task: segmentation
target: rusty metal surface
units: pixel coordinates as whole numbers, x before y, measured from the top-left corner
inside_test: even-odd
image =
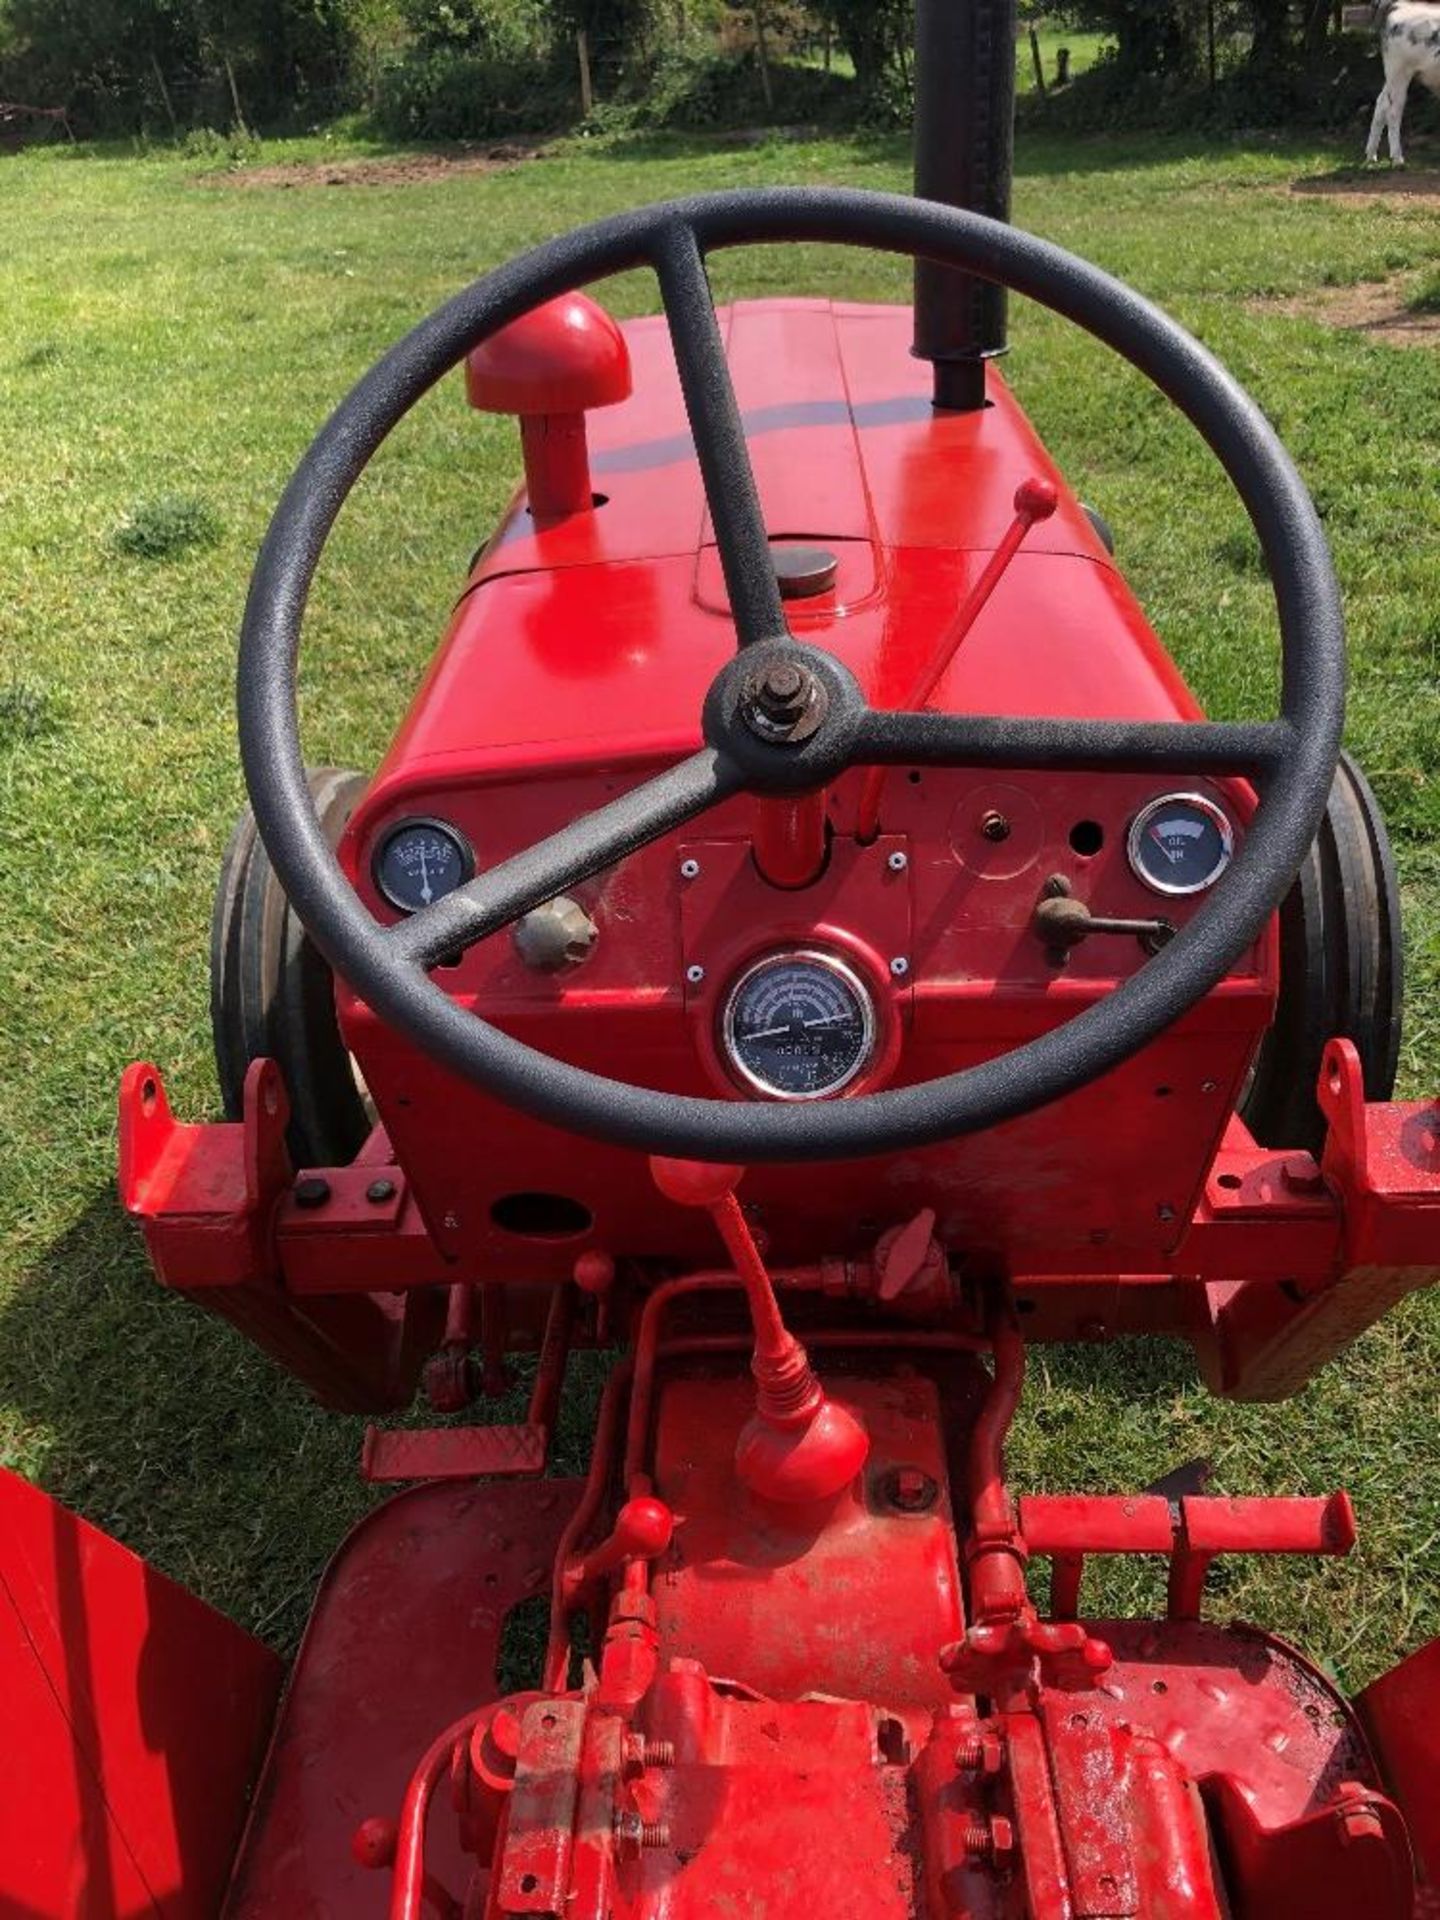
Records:
[[[830,1524],[818,1527],[810,1514],[791,1518],[748,1500],[734,1482],[736,1440],[754,1404],[746,1378],[675,1380],[661,1391],[657,1421],[654,1476],[657,1491],[685,1521],[657,1566],[653,1589],[661,1657],[699,1659],[709,1671],[786,1700],[811,1691],[876,1702],[891,1709],[933,1707],[950,1696],[935,1653],[961,1630],[962,1604],[952,1528],[948,1474],[935,1383],[913,1369],[876,1380],[845,1375],[819,1356],[830,1395],[861,1418],[870,1436],[871,1454],[857,1488]],[[917,1468],[941,1489],[935,1503],[919,1513],[902,1512],[885,1498],[886,1479],[901,1466]]]

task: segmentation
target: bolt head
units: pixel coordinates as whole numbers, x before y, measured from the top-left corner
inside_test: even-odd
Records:
[[[309,1175],[295,1181],[292,1191],[295,1204],[302,1209],[315,1209],[327,1203],[331,1196],[330,1182],[321,1176]]]
[[[366,1190],[367,1201],[377,1205],[386,1203],[394,1197],[396,1190],[394,1181],[388,1178],[380,1178],[370,1183]]]
[[[905,977],[909,970],[909,960],[904,956],[896,956],[891,959],[889,964],[891,974],[897,978]]]
[[[699,985],[705,980],[705,968],[697,963],[686,968],[686,981],[692,985]]]
[[[747,728],[759,738],[772,745],[797,744],[811,737],[822,724],[828,709],[828,698],[824,685],[805,665],[782,659],[761,668],[744,682],[741,711]]]
[[[760,680],[759,697],[766,703],[781,707],[794,706],[804,693],[804,677],[799,667],[793,663],[783,662],[771,667]]]
[[[905,871],[908,865],[907,855],[902,851],[896,850],[890,853],[887,858],[887,866],[891,872],[900,872]]]
[[[688,880],[692,880],[698,877],[701,870],[699,861],[693,858],[687,858],[680,863],[679,871],[682,878]]]
[[[934,1506],[939,1496],[939,1486],[931,1476],[918,1467],[911,1465],[901,1465],[890,1470],[881,1480],[881,1492],[887,1504],[898,1511],[906,1513],[919,1513],[927,1511]]]
[[[983,838],[992,843],[1002,842],[1010,836],[1011,826],[1008,817],[996,810],[990,810],[983,815],[980,824],[980,831]]]

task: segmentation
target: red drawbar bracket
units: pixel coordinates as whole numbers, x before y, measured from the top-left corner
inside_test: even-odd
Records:
[[[1360,1059],[1352,1042],[1337,1038],[1325,1048],[1316,1095],[1329,1129],[1318,1169],[1299,1156],[1285,1158],[1271,1207],[1284,1212],[1290,1264],[1288,1273],[1274,1270],[1279,1284],[1227,1285],[1239,1275],[1225,1261],[1222,1237],[1236,1234],[1255,1242],[1264,1232],[1265,1198],[1238,1165],[1211,1178],[1204,1222],[1193,1228],[1180,1254],[1209,1278],[1215,1337],[1213,1363],[1207,1363],[1213,1386],[1239,1400],[1279,1400],[1294,1393],[1405,1295],[1440,1280],[1440,1107],[1434,1102],[1367,1102]],[[1313,1236],[1333,1230],[1336,1249],[1327,1264],[1303,1255],[1321,1251]],[[1237,1183],[1222,1197],[1215,1186],[1222,1176]],[[1333,1225],[1326,1229],[1324,1207],[1334,1207]],[[1235,1217],[1222,1226],[1222,1211]]]
[[[1170,1561],[1167,1611],[1171,1619],[1199,1619],[1206,1571],[1216,1554],[1231,1552],[1344,1556],[1353,1548],[1358,1533],[1348,1494],[1339,1490],[1326,1498],[1187,1496],[1174,1503],[1159,1495],[1033,1495],[1019,1500],[1020,1529],[1027,1552],[1052,1558],[1051,1613],[1058,1620],[1076,1619],[1085,1557],[1089,1554],[1158,1554]]]
[[[154,1270],[160,1282],[234,1323],[265,1352],[304,1382],[323,1404],[345,1411],[380,1411],[408,1403],[421,1363],[438,1339],[444,1307],[422,1292],[398,1298],[391,1291],[354,1291],[338,1297],[301,1299],[288,1283],[286,1248],[313,1249],[320,1237],[286,1227],[287,1209],[294,1210],[293,1171],[285,1139],[290,1104],[276,1063],[259,1058],[247,1069],[240,1122],[193,1126],[174,1120],[159,1070],[146,1062],[129,1066],[122,1077],[119,1102],[119,1194],[125,1210],[141,1224]],[[379,1232],[373,1219],[350,1242],[391,1256],[401,1234]],[[357,1177],[375,1183],[376,1168],[359,1168]],[[348,1169],[333,1178],[348,1181]]]

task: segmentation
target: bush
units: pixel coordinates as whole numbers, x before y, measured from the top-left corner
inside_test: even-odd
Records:
[[[1381,78],[1374,40],[1368,36],[1345,34],[1314,59],[1296,61],[1279,72],[1258,70],[1240,50],[1232,47],[1212,89],[1203,76],[1139,74],[1110,51],[1062,91],[1023,96],[1016,106],[1019,126],[1060,131],[1165,130],[1221,133],[1245,129],[1305,128],[1337,131],[1366,124]]]
[[[380,78],[375,114],[376,125],[390,137],[417,139],[484,139],[564,128],[579,121],[578,79],[567,49],[549,55],[520,51],[478,53],[437,49],[411,55]],[[773,104],[767,109],[756,55],[748,49],[738,53],[667,54],[626,76],[609,99],[598,102],[585,126],[590,132],[713,131],[765,124],[837,123],[853,113],[855,83],[846,76],[774,61],[769,65]]]
[[[547,131],[565,125],[578,112],[574,75],[560,75],[551,63],[534,55],[495,55],[435,51],[412,55],[380,77],[373,116],[381,131],[396,139],[483,139],[523,132]]]
[[[637,130],[707,131],[763,124],[833,123],[851,112],[855,86],[848,77],[814,68],[770,61],[771,105],[767,108],[758,60],[752,48],[733,53],[667,55],[629,85],[596,121],[610,126],[617,122]]]

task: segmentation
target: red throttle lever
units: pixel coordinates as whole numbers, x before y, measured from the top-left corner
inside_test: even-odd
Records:
[[[855,1480],[868,1455],[868,1436],[856,1416],[827,1397],[801,1343],[785,1327],[774,1288],[734,1192],[744,1172],[739,1167],[654,1157],[649,1164],[658,1189],[679,1205],[707,1208],[726,1247],[746,1294],[755,1337],[752,1370],[757,1386],[756,1411],[742,1431],[736,1447],[736,1472],[743,1484],[759,1497],[787,1505],[832,1500]]]
[[[1001,579],[1032,526],[1053,516],[1059,499],[1054,483],[1034,476],[1022,482],[1014,495],[1015,516],[953,620],[943,633],[934,653],[900,705],[903,710],[920,711],[927,705],[935,689]],[[868,769],[859,799],[857,837],[863,845],[873,840],[879,830],[879,804],[887,770],[879,766]]]

